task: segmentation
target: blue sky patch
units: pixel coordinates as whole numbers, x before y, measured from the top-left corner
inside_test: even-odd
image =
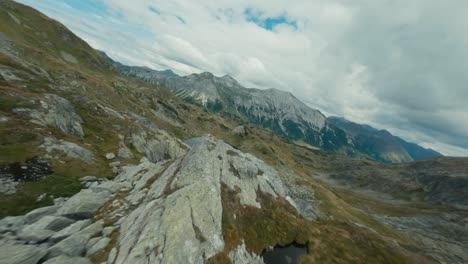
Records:
[[[107,6],[103,3],[99,1],[91,0],[82,0],[78,1],[72,0],[63,0],[63,2],[77,10],[84,11],[90,13],[101,14],[107,11]]]
[[[264,17],[262,12],[249,8],[247,8],[244,12],[247,21],[254,23],[263,28],[267,30],[272,31],[276,26],[281,24],[285,24],[295,29],[296,31],[297,27],[297,22],[288,18],[286,15],[282,15],[277,17]]]

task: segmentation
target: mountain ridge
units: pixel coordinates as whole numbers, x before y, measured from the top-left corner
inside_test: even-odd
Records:
[[[350,129],[336,118],[326,116],[318,110],[310,107],[296,97],[292,93],[274,88],[265,89],[251,88],[244,87],[230,75],[218,77],[209,72],[196,73],[184,76],[162,74],[160,71],[141,71],[137,68],[128,66],[124,69],[120,66],[113,68],[126,76],[138,78],[144,81],[162,86],[171,90],[178,96],[187,102],[199,104],[211,111],[239,121],[252,123],[261,127],[270,129],[279,135],[293,141],[301,141],[326,151],[340,152],[360,156],[366,156],[372,159],[383,162],[407,162],[442,155],[436,151],[425,149],[414,143],[407,142],[368,126],[366,132],[363,125],[359,126],[360,131],[356,136],[357,123],[354,130]],[[104,53],[105,57],[113,64],[123,65],[115,62]],[[362,143],[370,140],[375,141],[370,145]],[[379,136],[382,140],[378,141]]]
[[[356,144],[360,146],[359,148],[365,151],[368,155],[373,156],[378,160],[386,160],[388,156],[395,152],[403,153],[401,162],[405,162],[414,160],[418,160],[435,157],[442,156],[439,152],[429,149],[424,148],[414,143],[408,142],[401,138],[393,135],[388,130],[379,130],[368,125],[355,123],[344,118],[330,116],[332,117],[328,117],[328,121],[347,132],[353,139]]]

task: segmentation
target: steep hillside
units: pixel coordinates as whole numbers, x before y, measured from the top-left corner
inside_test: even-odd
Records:
[[[339,117],[329,117],[328,121],[335,126],[345,131],[352,139],[357,148],[371,157],[376,160],[386,162],[405,162],[427,158],[441,156],[441,154],[431,149],[426,149],[416,144],[408,142],[398,137],[393,136],[392,134],[385,130],[378,130],[367,125],[358,124]]]
[[[354,184],[349,194],[321,180],[345,172],[344,165],[379,170],[381,164],[316,150],[304,145],[296,145],[259,126],[242,125],[233,119],[225,119],[198,106],[184,102],[171,92],[160,87],[119,74],[107,60],[59,23],[28,7],[11,1],[0,0],[0,263],[136,263],[268,263],[268,252],[282,252],[284,245],[301,252],[292,258],[298,263],[462,263],[467,261],[464,219],[468,217],[457,194],[464,195],[464,189],[458,184],[446,184],[439,191],[449,195],[440,196],[438,190],[414,195],[400,204],[388,204],[386,200],[359,199]],[[399,169],[412,175],[419,172],[418,166],[432,166],[435,175],[441,173],[448,167],[455,165],[442,157],[440,161],[424,165],[411,163]],[[459,179],[466,175],[462,164],[458,170],[448,170],[447,175]],[[279,257],[285,262],[292,256],[279,253]],[[403,178],[394,188],[406,186]],[[416,181],[409,176],[408,185]],[[425,199],[433,194],[438,197]]]

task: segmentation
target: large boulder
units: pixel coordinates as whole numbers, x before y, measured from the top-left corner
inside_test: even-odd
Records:
[[[54,94],[45,94],[40,102],[41,106],[37,109],[17,108],[13,110],[17,113],[29,115],[32,118],[32,122],[44,126],[51,126],[59,129],[66,133],[82,137],[85,135],[81,126],[82,120],[80,116],[76,113],[72,104],[66,99]]]
[[[139,131],[132,133],[128,140],[135,148],[138,152],[144,154],[150,161],[154,162],[158,162],[166,159],[177,158],[183,156],[187,152],[188,148],[184,143],[179,140],[172,137],[166,132],[162,130],[154,130],[147,132],[143,129]]]
[[[102,237],[104,238],[101,238],[88,249],[86,254],[87,256],[91,256],[102,251],[103,250],[108,246],[111,240],[111,239],[107,237]]]
[[[94,236],[99,235],[102,231],[103,227],[101,222],[96,222],[77,233],[76,233],[69,237],[61,241],[50,248],[49,249],[48,258],[51,258],[63,255],[74,257],[81,256],[85,253],[86,249],[86,245],[90,238]]]
[[[47,248],[43,246],[30,245],[12,244],[6,244],[0,246],[0,264],[37,264],[47,253]]]
[[[71,218],[79,220],[90,218],[92,217],[94,212],[100,208],[107,200],[112,193],[110,190],[102,188],[97,188],[93,189],[86,189],[82,190],[77,194],[67,200],[57,212],[57,214],[65,216]]]
[[[44,143],[40,146],[45,149],[48,154],[54,151],[58,151],[62,152],[67,156],[71,158],[78,159],[82,160],[90,164],[94,159],[94,153],[74,143],[66,141],[53,139],[54,138],[44,137]]]
[[[46,240],[50,237],[56,232],[68,226],[74,222],[73,220],[64,217],[56,216],[45,216],[36,222],[25,227],[18,233],[18,238],[25,241],[37,243],[37,242],[41,242]]]

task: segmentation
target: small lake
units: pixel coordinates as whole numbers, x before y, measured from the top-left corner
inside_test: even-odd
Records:
[[[302,245],[297,243],[293,243],[283,247],[277,246],[272,249],[274,250],[266,251],[262,254],[263,259],[265,264],[295,264],[300,256],[307,254],[307,245]]]
[[[38,181],[43,179],[53,173],[47,161],[42,160],[34,158],[22,163],[13,163],[6,165],[0,167],[0,178],[8,178],[16,182],[25,182]]]

